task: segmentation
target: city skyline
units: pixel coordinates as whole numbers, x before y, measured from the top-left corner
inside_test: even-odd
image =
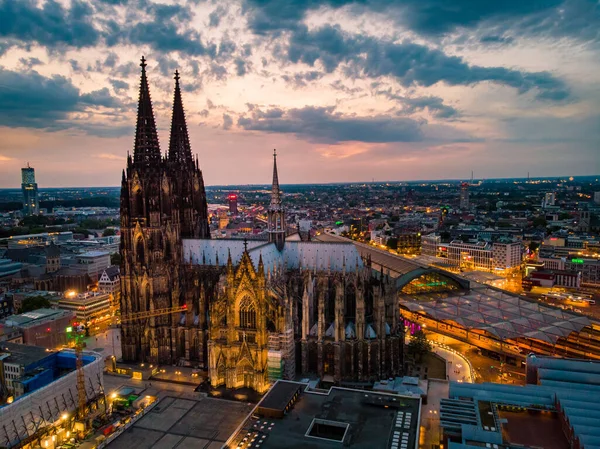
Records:
[[[179,69],[193,153],[198,154],[207,185],[267,184],[269,178],[271,150],[276,147],[281,158],[280,175],[284,184],[452,179],[469,179],[472,169],[478,178],[541,177],[589,175],[598,174],[599,108],[598,10],[589,2],[539,2],[534,5],[468,5],[462,1],[443,11],[433,3],[392,2],[361,5],[356,2],[293,3],[282,9],[272,2],[167,5],[148,1],[12,3],[0,0],[0,12],[15,22],[0,32],[0,188],[13,188],[19,185],[19,170],[29,160],[42,187],[116,186],[128,151],[132,152],[140,56],[145,55],[162,152],[167,150],[174,70]]]

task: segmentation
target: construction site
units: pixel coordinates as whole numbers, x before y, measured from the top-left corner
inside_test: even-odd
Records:
[[[157,402],[157,397],[140,394],[142,389],[124,388],[106,395],[104,384],[105,359],[100,353],[84,350],[86,333],[84,327],[75,323],[66,330],[69,336],[68,347],[56,350],[3,342],[0,351],[2,381],[0,391],[2,398],[0,405],[0,448],[17,449],[102,448],[132,422],[139,418]],[[156,316],[179,313],[183,307],[177,307],[121,317],[121,322],[136,321],[142,331],[147,329],[149,319]]]

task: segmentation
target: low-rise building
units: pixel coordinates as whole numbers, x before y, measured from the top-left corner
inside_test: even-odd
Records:
[[[45,348],[53,349],[67,344],[68,340],[67,330],[73,325],[74,315],[71,311],[56,309],[39,309],[34,311],[12,316],[0,322],[3,327],[5,332],[20,331],[23,337],[23,343],[30,345],[41,346]]]
[[[49,353],[46,348],[7,342],[3,342],[0,346],[0,372],[3,384],[12,396],[18,397],[35,389],[52,380],[53,376],[52,368],[50,360],[55,354]]]
[[[538,287],[551,288],[555,287],[576,288],[580,288],[582,276],[580,272],[560,270],[538,270],[531,273],[528,277],[523,278],[522,285],[525,290],[529,291],[534,287]]]
[[[64,298],[61,299],[58,304],[61,309],[74,313],[78,322],[83,323],[92,323],[98,320],[106,319],[111,316],[111,295],[107,293],[95,292],[87,292],[78,294],[72,291],[66,293]]]
[[[90,251],[76,256],[76,268],[83,273],[85,273],[94,281],[98,280],[105,269],[110,266],[110,253],[103,251]]]
[[[49,364],[48,369],[39,371],[37,378],[34,371],[33,376],[25,375],[17,382],[25,388],[29,388],[26,394],[16,398],[10,403],[0,407],[0,428],[4,430],[0,436],[0,445],[4,447],[18,447],[37,430],[43,430],[45,426],[50,426],[62,419],[71,418],[78,405],[78,396],[76,362],[76,356],[74,350],[63,350],[51,354],[49,359],[44,362]],[[84,351],[82,358],[85,401],[90,402],[98,398],[104,391],[104,381],[103,376],[104,360],[99,354]],[[54,447],[52,438],[48,438],[43,447]],[[43,374],[47,377],[42,380],[41,374],[46,371],[54,371],[56,375]]]
[[[304,448],[322,448],[345,447],[357,449],[386,448],[410,449],[419,447],[421,398],[417,395],[388,394],[379,392],[333,387],[328,390],[313,390],[311,381],[295,382],[279,380],[272,386],[249,416],[223,446],[228,448],[257,446],[262,449],[279,448],[299,449]]]
[[[567,359],[529,355],[527,359],[527,385],[522,386],[492,383],[464,383],[450,382],[448,399],[442,398],[440,402],[439,422],[442,432],[442,446],[451,449],[469,449],[477,447],[499,448],[536,447],[548,449],[575,448],[597,448],[600,444],[600,415],[597,404],[597,393],[600,382],[600,363],[587,360]]]

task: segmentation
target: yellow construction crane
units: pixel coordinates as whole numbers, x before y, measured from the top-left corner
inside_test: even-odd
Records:
[[[73,331],[74,346],[76,358],[77,384],[78,405],[77,410],[78,416],[80,420],[83,420],[85,416],[85,408],[87,404],[87,397],[85,387],[85,377],[83,360],[82,356],[84,344],[85,332],[85,327],[82,325],[78,325],[74,327]],[[71,333],[70,329],[67,330]]]
[[[184,304],[179,306],[169,308],[165,308],[148,311],[136,312],[124,315],[120,317],[121,323],[128,322],[160,316],[165,315],[178,313],[187,311],[187,305]]]
[[[127,314],[121,316],[121,323],[124,323],[137,321],[138,323],[135,327],[140,336],[147,332],[150,318],[167,315],[185,312],[188,310],[187,305],[183,304],[175,307],[158,309]],[[142,361],[146,360],[145,354],[142,354]]]

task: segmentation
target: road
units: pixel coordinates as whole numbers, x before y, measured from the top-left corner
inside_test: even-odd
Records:
[[[447,363],[446,372],[447,372],[448,380],[453,381],[470,383],[474,382],[475,373],[471,369],[471,365],[470,360],[458,351],[444,344],[433,342],[433,346],[432,351],[436,354],[445,359]]]
[[[473,368],[476,374],[475,382],[488,382],[511,383],[525,385],[525,368],[511,365],[503,364],[498,360],[482,355],[481,350],[474,346],[458,340],[439,334],[428,332],[427,335],[430,340],[438,342],[451,348],[461,354],[470,361]],[[449,373],[452,374],[453,370],[451,367]]]

